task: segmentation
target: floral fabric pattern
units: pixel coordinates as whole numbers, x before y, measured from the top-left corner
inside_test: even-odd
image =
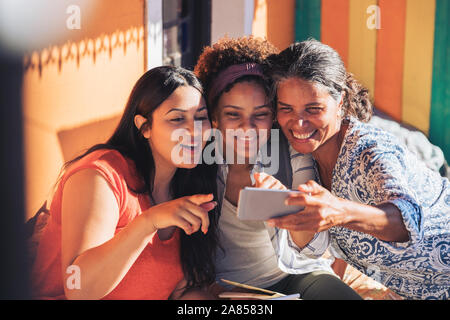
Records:
[[[338,197],[369,205],[376,205],[389,202],[395,205],[401,212],[405,226],[410,236],[409,241],[403,243],[385,242],[367,234],[340,227],[334,227],[329,230],[331,248],[334,255],[343,259],[360,271],[371,277],[405,298],[412,299],[450,299],[450,185],[448,179],[429,169],[390,134],[371,125],[351,119],[333,172],[332,193]]]

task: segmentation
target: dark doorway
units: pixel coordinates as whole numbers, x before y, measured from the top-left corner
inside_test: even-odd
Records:
[[[192,70],[204,46],[209,45],[211,36],[211,0],[163,0],[163,64],[180,66]]]

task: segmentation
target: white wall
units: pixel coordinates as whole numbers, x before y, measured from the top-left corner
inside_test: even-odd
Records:
[[[163,37],[162,0],[146,0],[145,6],[146,23],[147,46],[145,54],[146,56],[146,70],[149,70],[154,67],[161,66],[163,62]]]
[[[212,0],[212,15],[211,38],[211,43],[215,43],[219,39],[225,35],[233,38],[252,34],[252,27],[254,11],[254,0]]]

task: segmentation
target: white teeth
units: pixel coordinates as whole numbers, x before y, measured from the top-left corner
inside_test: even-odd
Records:
[[[251,141],[257,139],[254,137],[242,137],[238,139],[240,140],[247,141]]]
[[[315,133],[315,130],[309,133],[303,134],[299,134],[293,131],[292,132],[293,136],[297,139],[303,139],[301,140],[308,139]]]

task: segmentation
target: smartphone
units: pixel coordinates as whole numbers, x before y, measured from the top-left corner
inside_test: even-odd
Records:
[[[240,220],[266,220],[299,212],[305,208],[301,206],[296,206],[286,205],[285,201],[289,196],[290,194],[299,193],[301,191],[286,190],[277,190],[257,188],[250,187],[246,187],[240,191],[238,203],[238,211],[237,215]]]

